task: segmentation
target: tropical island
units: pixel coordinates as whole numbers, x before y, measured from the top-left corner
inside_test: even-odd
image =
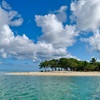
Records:
[[[91,62],[78,60],[74,58],[61,58],[59,59],[46,60],[42,62],[41,62],[39,66],[41,66],[38,68],[42,71],[40,72],[46,71],[44,72],[49,71],[100,71],[100,62],[98,62],[97,63],[96,58],[93,58],[89,61]]]
[[[88,61],[84,61],[78,60],[74,58],[62,58],[58,59],[46,60],[42,62],[41,61],[39,66],[40,72],[14,72],[6,73],[6,75],[24,75],[29,76],[27,75],[32,76],[100,76],[100,62],[96,61],[96,58],[92,58],[88,63]]]

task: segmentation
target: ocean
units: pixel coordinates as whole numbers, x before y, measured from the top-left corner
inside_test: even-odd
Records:
[[[0,100],[100,100],[100,77],[87,77],[77,76],[79,77],[73,76],[75,77],[69,76],[23,76],[9,75],[5,75],[1,74],[0,77]]]

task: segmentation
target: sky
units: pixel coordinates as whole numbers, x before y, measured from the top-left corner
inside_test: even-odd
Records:
[[[62,57],[67,58],[75,58],[79,60],[85,60],[90,61],[91,58],[94,57],[99,61],[100,57],[100,0],[47,0],[0,0],[0,70],[3,71],[37,71],[39,67],[38,66],[41,61],[53,59],[58,59]]]

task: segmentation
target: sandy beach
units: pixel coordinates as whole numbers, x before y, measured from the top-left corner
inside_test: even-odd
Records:
[[[6,74],[9,75],[24,75],[28,76],[26,75],[33,76],[100,76],[100,72],[82,72],[68,71],[59,71],[61,72],[57,71],[53,71],[55,72],[11,72]]]

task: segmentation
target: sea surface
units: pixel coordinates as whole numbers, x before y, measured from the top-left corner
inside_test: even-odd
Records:
[[[71,77],[65,76],[24,76],[8,75],[4,75],[4,73],[1,73],[0,76],[0,100],[100,100],[100,77],[75,77],[69,76]]]

